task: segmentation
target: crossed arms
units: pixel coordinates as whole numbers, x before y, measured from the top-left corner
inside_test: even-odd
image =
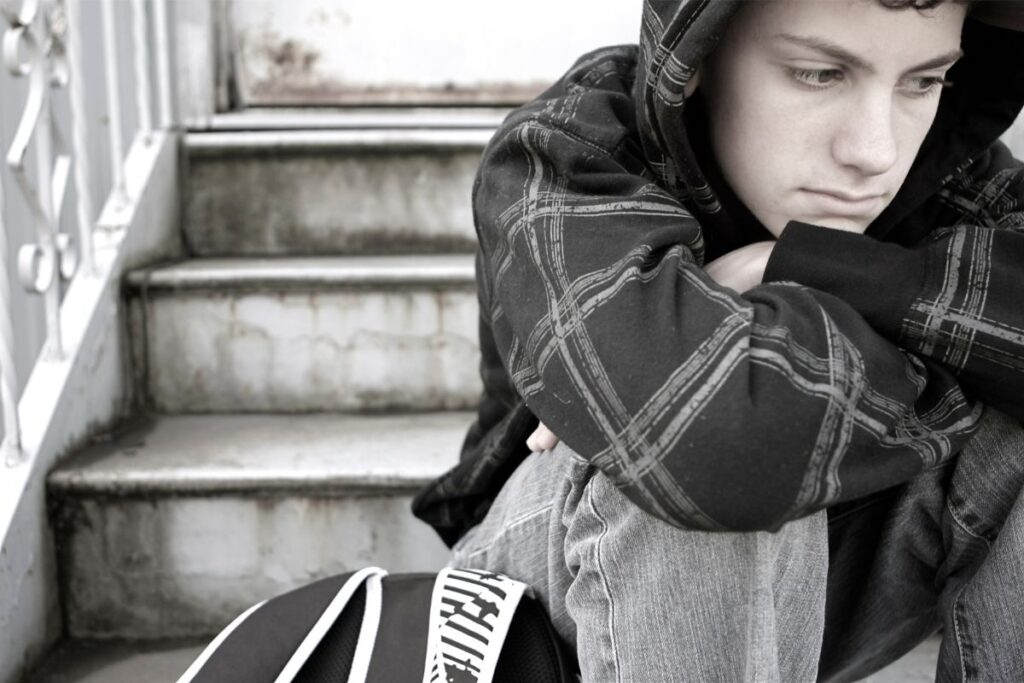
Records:
[[[753,243],[727,253],[704,266],[704,270],[714,281],[739,293],[745,292],[762,283],[767,264],[774,246],[774,241],[762,241]],[[527,446],[534,452],[552,449],[559,441],[558,436],[542,422],[527,440]]]
[[[481,297],[498,349],[515,388],[534,414],[565,442],[604,471],[637,505],[673,524],[704,529],[770,529],[825,506],[897,484],[957,453],[975,429],[982,408],[971,399],[979,395],[1020,419],[1024,413],[1018,386],[1024,386],[1024,316],[1012,297],[1024,290],[1023,175],[1018,166],[1000,169],[1001,186],[993,194],[990,168],[973,170],[996,203],[982,203],[969,186],[957,197],[972,208],[970,220],[914,250],[821,228],[788,229],[769,266],[768,282],[740,294],[701,268],[701,232],[693,217],[650,181],[613,121],[579,111],[589,105],[614,110],[615,102],[576,102],[573,117],[558,118],[544,101],[516,113],[488,148],[473,196],[481,249]],[[855,254],[837,255],[835,271],[809,283],[791,262],[833,253],[820,239],[847,250],[851,237],[857,239]],[[864,274],[856,271],[867,250],[879,266]]]

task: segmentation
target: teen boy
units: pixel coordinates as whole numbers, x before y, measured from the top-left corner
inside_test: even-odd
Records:
[[[460,465],[418,497],[414,509],[455,546],[452,563],[493,569],[530,582],[545,603],[560,634],[577,650],[586,681],[853,679],[883,666],[944,623],[940,679],[1024,680],[1022,591],[1024,538],[1024,307],[1024,170],[997,141],[1024,103],[1024,46],[1012,3],[983,3],[969,20],[965,3],[898,0],[813,0],[650,2],[646,3],[640,46],[604,49],[584,56],[556,86],[506,119],[485,154],[474,192],[485,392]]]

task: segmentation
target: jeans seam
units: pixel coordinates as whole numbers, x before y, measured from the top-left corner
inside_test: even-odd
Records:
[[[966,588],[964,586],[953,601],[951,607],[955,638],[957,645],[957,654],[960,665],[961,673],[961,681],[967,682],[968,678],[967,668],[965,658],[965,654],[964,639],[961,630],[961,621],[959,608],[961,604],[961,599]]]
[[[945,505],[947,510],[954,521],[963,531],[972,537],[980,540],[985,543],[986,548],[990,548],[992,543],[983,535],[972,530],[953,507],[948,497],[947,497]]]
[[[598,571],[609,608],[608,627],[608,635],[611,646],[610,651],[611,658],[615,671],[615,679],[617,683],[621,682],[615,637],[614,621],[615,607],[611,590],[607,582],[607,575],[604,570],[601,557],[602,546],[609,529],[609,525],[597,508],[594,497],[593,486],[587,486],[587,496],[589,507],[596,519],[600,522],[602,529],[595,545],[595,560],[598,566]],[[591,484],[596,480],[592,477]]]
[[[463,552],[468,561],[490,550],[499,540],[504,538],[508,533],[525,523],[543,514],[551,511],[554,506],[549,505],[518,517],[506,525],[485,544],[469,552]]]
[[[531,520],[541,514],[549,513],[555,505],[549,504],[530,512],[524,513],[508,522],[504,527],[504,530],[509,530],[519,526],[526,522]]]
[[[840,514],[830,514],[828,518],[827,523],[831,525],[873,506],[882,501],[888,501],[898,494],[894,493],[887,493],[883,495],[873,496],[868,498],[862,503],[856,506],[845,509]]]

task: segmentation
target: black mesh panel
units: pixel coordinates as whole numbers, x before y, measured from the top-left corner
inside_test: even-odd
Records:
[[[567,654],[542,607],[537,601],[524,596],[517,608],[496,667],[494,683],[568,683],[576,680],[576,661]]]
[[[366,599],[365,583],[353,596],[345,608],[296,677],[296,683],[347,683],[358,640]]]

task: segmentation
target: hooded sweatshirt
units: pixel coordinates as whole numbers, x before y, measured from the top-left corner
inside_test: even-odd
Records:
[[[718,531],[775,530],[789,520],[896,485],[955,456],[975,431],[984,402],[1024,420],[1024,184],[1024,168],[998,140],[1024,105],[1024,35],[967,20],[963,36],[964,57],[951,71],[936,119],[901,190],[863,235],[791,222],[776,243],[762,284],[742,294],[714,283],[701,266],[722,253],[770,237],[723,183],[711,156],[697,98],[685,99],[684,86],[716,44],[739,3],[734,0],[646,1],[639,46],[608,47],[588,54],[538,99],[513,112],[498,129],[484,154],[473,191],[484,393],[456,466],[416,496],[412,509],[450,544],[481,519],[513,469],[530,453],[524,442],[541,420],[568,446],[595,465],[640,508],[677,527]]]

